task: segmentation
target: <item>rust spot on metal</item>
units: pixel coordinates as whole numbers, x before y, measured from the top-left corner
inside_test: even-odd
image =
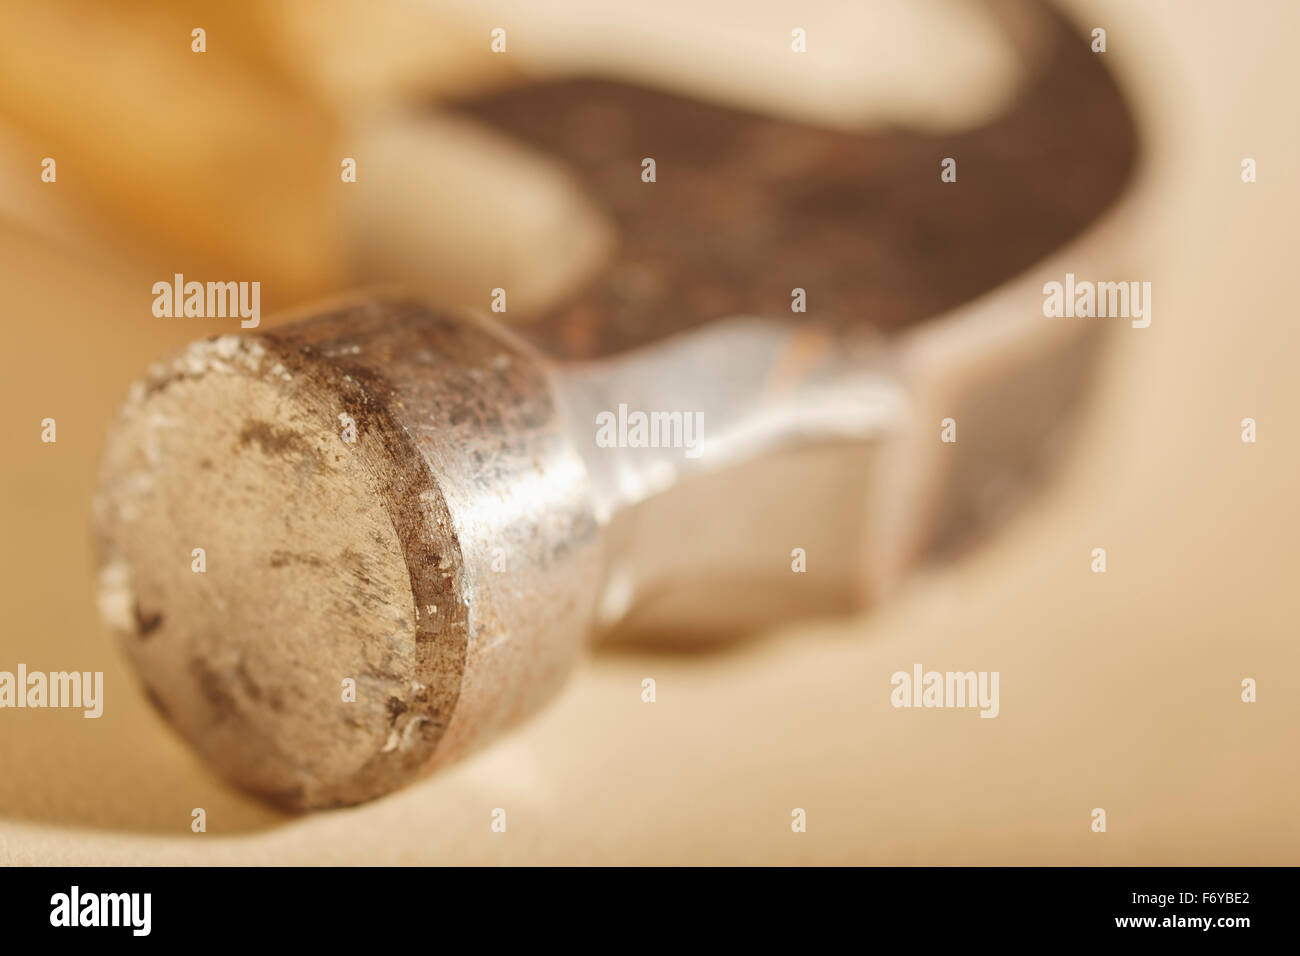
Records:
[[[291,429],[279,427],[271,423],[259,420],[251,420],[246,423],[239,436],[241,445],[246,446],[255,444],[264,453],[270,455],[281,455],[320,459],[319,453],[306,438]]]
[[[163,615],[158,612],[147,612],[142,609],[138,602],[134,602],[133,611],[137,633],[142,638],[147,638],[160,626],[163,620]]]

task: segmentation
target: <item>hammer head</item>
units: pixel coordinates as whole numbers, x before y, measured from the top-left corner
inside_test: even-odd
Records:
[[[584,470],[557,419],[545,362],[526,348],[464,316],[437,315],[411,303],[376,300],[331,312],[271,333],[198,342],[136,384],[109,437],[94,514],[100,555],[100,604],[159,709],[216,768],[242,786],[292,808],[352,804],[392,790],[537,706],[562,680],[587,628],[596,583],[600,544]]]

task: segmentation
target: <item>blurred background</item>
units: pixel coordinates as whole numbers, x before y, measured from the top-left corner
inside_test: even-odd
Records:
[[[1131,274],[1153,282],[1152,327],[1110,336],[1099,390],[1067,473],[973,556],[919,575],[868,617],[781,629],[707,655],[609,649],[590,660],[551,707],[490,749],[424,782],[364,807],[294,818],[275,812],[216,779],[149,708],[94,610],[88,512],[106,425],[133,376],[193,338],[232,330],[224,320],[154,318],[151,284],[174,274],[261,281],[263,320],[332,292],[393,280],[478,308],[495,284],[543,298],[584,271],[603,238],[569,183],[543,164],[522,166],[469,127],[436,117],[436,100],[533,77],[596,72],[838,127],[902,124],[941,131],[979,124],[1015,96],[1021,69],[993,19],[969,0],[779,3],[666,0],[643,8],[585,0],[177,2],[52,0],[0,9],[0,304],[4,319],[3,448],[0,669],[104,670],[106,707],[99,721],[58,710],[0,712],[0,863],[960,863],[1235,864],[1300,862],[1300,657],[1296,635],[1300,375],[1292,256],[1300,238],[1295,55],[1300,6],[1286,1],[1069,0],[1064,6],[1082,30],[1107,29],[1107,61],[1129,93],[1145,141]],[[889,675],[913,666],[1001,671],[1001,716],[891,709]],[[808,30],[809,55],[788,55],[793,26]],[[489,831],[494,807],[510,808],[509,834]],[[1092,548],[1107,548],[1108,574],[1090,573]],[[357,158],[357,184],[340,184],[342,158]],[[208,833],[190,832],[192,808],[206,808]],[[1090,831],[1092,807],[1108,810],[1107,833]],[[1240,181],[1242,158],[1258,161],[1258,183]],[[1242,418],[1258,421],[1258,443],[1240,441]],[[641,703],[642,678],[657,680],[658,703]],[[57,419],[57,444],[38,440],[45,417]],[[491,53],[490,32],[506,29],[508,54]],[[793,807],[808,811],[807,833],[790,832]],[[1240,701],[1245,677],[1258,681],[1258,703]],[[56,159],[57,181],[41,181],[43,158]],[[192,52],[192,29],[204,29],[206,52]]]

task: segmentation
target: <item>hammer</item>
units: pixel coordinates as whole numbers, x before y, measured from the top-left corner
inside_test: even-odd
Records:
[[[473,749],[550,699],[593,637],[609,632],[730,633],[792,614],[853,610],[878,598],[922,558],[957,552],[979,538],[1037,483],[1082,397],[1097,350],[1099,323],[1043,318],[1038,280],[1010,281],[1076,238],[1119,198],[1136,160],[1136,136],[1120,90],[1083,40],[1051,9],[1020,2],[995,4],[1037,62],[1020,100],[988,126],[945,138],[900,131],[857,134],[819,129],[603,79],[528,84],[459,102],[452,109],[564,164],[615,228],[619,251],[591,283],[505,327],[477,313],[440,309],[398,294],[373,293],[315,308],[291,325],[197,342],[134,385],[109,437],[95,509],[100,605],[159,711],[228,779],[284,807],[303,809],[353,804],[385,794]],[[1075,268],[1108,258],[1113,224],[1063,252]],[[941,158],[958,158],[960,182],[941,181]],[[643,158],[656,158],[655,182],[642,181]]]

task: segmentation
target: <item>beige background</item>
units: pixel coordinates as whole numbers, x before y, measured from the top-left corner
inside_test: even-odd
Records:
[[[96,722],[69,711],[0,711],[0,863],[1115,863],[1176,864],[1300,863],[1300,657],[1296,637],[1300,377],[1294,266],[1300,219],[1294,91],[1300,87],[1300,5],[1288,2],[1116,2],[1071,2],[1082,24],[1108,28],[1111,62],[1131,89],[1149,142],[1132,276],[1153,281],[1152,327],[1116,330],[1085,437],[1067,474],[983,550],[961,564],[917,577],[891,602],[864,618],[768,633],[726,650],[699,654],[605,651],[592,658],[551,708],[488,751],[428,781],[365,807],[293,818],[278,814],[216,780],[148,708],[94,613],[88,511],[105,423],[129,380],[152,359],[211,329],[152,318],[148,290],[166,258],[115,239],[108,248],[80,237],[114,229],[16,186],[0,226],[0,297],[4,318],[2,582],[6,621],[0,635],[0,668],[104,670],[106,713]],[[1001,671],[1001,716],[983,721],[970,712],[892,710],[888,675],[918,661],[927,668]],[[960,61],[990,84],[988,101],[967,103],[969,117],[997,98],[997,57]],[[44,155],[40,131],[16,122],[8,137]],[[1109,573],[1089,573],[1091,548],[1108,549]],[[1259,183],[1240,183],[1241,157],[1259,161]],[[39,421],[57,418],[58,444],[39,443]],[[35,176],[36,160],[15,146],[17,175]],[[1240,702],[1241,678],[1258,680],[1259,703]],[[207,809],[208,833],[189,832],[191,808]],[[641,678],[657,679],[658,703],[640,703]],[[1242,444],[1239,421],[1257,419],[1259,443]],[[1090,832],[1090,810],[1107,808],[1109,832]],[[76,166],[61,164],[59,190],[76,191]],[[807,809],[808,833],[791,833],[791,808]],[[508,833],[488,829],[494,807],[508,809]],[[309,292],[330,285],[306,272]]]

